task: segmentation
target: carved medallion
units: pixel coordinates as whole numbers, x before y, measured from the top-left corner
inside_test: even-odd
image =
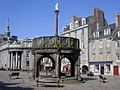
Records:
[[[55,40],[56,39],[53,38],[49,39],[49,44],[48,42],[49,46],[54,46],[55,42]]]
[[[38,42],[38,48],[41,47],[45,46],[44,45],[44,40],[43,39],[39,39]]]
[[[68,44],[68,40],[64,38],[62,41],[62,46],[67,46]]]

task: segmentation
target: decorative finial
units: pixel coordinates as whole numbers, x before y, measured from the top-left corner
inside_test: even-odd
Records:
[[[59,11],[59,6],[57,2],[55,6],[55,11]]]

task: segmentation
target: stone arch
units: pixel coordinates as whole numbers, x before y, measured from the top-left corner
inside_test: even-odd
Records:
[[[84,65],[82,67],[82,74],[86,74],[88,71],[88,66]]]
[[[73,59],[73,56],[68,55],[64,55],[61,60],[64,58],[66,58],[70,61],[71,65],[71,69],[70,76],[75,76],[75,66],[76,62],[78,59],[74,57]]]
[[[55,69],[55,62],[54,58],[49,55],[43,55],[38,59],[37,64],[36,78],[37,77],[39,76],[40,69],[39,71],[40,67],[40,64],[42,59],[45,58],[49,58],[51,60],[53,65],[52,66],[53,69]]]
[[[71,70],[71,64],[70,60],[66,58],[62,58],[61,61],[61,75],[66,76],[70,76]]]

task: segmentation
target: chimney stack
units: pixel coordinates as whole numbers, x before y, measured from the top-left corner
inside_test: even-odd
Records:
[[[120,29],[120,13],[116,15],[116,28]]]
[[[100,29],[105,26],[105,21],[106,23],[105,19],[103,10],[102,10],[99,8],[94,8],[93,11],[93,15],[95,18],[96,28],[97,30]]]

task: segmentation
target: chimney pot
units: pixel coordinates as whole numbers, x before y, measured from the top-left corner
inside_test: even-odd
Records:
[[[120,30],[120,13],[116,15],[116,28],[119,28]]]

